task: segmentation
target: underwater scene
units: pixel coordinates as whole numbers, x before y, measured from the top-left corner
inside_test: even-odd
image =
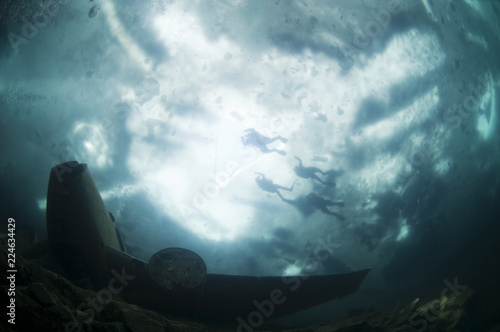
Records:
[[[500,331],[500,146],[497,96],[500,80],[500,0],[0,0],[0,198],[1,298],[5,311],[0,324],[1,331],[420,331]]]

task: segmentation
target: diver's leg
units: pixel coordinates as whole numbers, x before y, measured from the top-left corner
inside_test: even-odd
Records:
[[[260,138],[261,142],[265,142],[265,144],[267,144],[278,141],[278,140],[282,142],[280,143],[285,143],[289,141],[287,139],[280,136],[277,136],[272,138],[263,136],[263,137]]]
[[[327,201],[326,205],[329,206],[333,206],[337,205],[338,206],[343,207],[345,206],[344,202],[339,202]]]
[[[323,213],[331,215],[333,215],[335,214],[331,211],[327,209],[326,205],[323,205],[318,208],[323,212]]]
[[[315,174],[314,173],[310,173],[312,174],[310,177],[315,180],[325,185],[329,185],[327,184],[329,183],[325,182]]]
[[[345,219],[345,217],[337,213],[333,212],[331,213],[336,216],[336,217],[342,221],[346,220]]]
[[[273,140],[275,139],[271,139],[267,137],[262,137],[264,136],[260,137],[259,136],[258,142],[265,145],[269,144],[275,141]]]
[[[325,183],[317,176],[318,175],[313,174],[309,177],[311,178],[323,184]]]
[[[254,145],[263,153],[270,153],[274,151],[269,149],[268,149],[266,145],[264,144],[260,144],[258,145]]]
[[[273,152],[275,152],[281,155],[286,155],[286,152],[282,150],[274,149],[268,151]]]
[[[296,180],[295,180],[290,189],[290,191],[293,191],[293,189],[295,185],[295,183],[298,181]]]
[[[334,182],[326,182],[320,179],[317,175],[313,174],[314,175],[310,178],[312,178],[316,180],[324,185],[332,187],[336,187],[336,183]]]
[[[266,137],[265,140],[266,144],[268,144],[274,142],[279,139],[278,137],[270,138]]]
[[[284,200],[284,198],[279,191],[280,190],[276,190],[275,193],[279,196],[281,200]]]
[[[320,169],[315,167],[308,167],[312,173],[319,173],[323,175],[325,175],[327,174]]]
[[[323,206],[319,209],[324,213],[329,215],[333,215],[335,216],[339,219],[343,221],[344,219],[345,221],[345,217],[335,212],[333,212],[327,209],[326,206]]]
[[[287,143],[288,141],[288,139],[284,138],[281,136],[277,136],[277,140],[278,139],[283,143]]]
[[[334,176],[338,174],[339,173],[335,170],[329,170],[324,172],[323,173],[323,174],[328,175],[332,175]]]
[[[288,188],[280,185],[276,185],[274,186],[278,189],[289,191],[292,191],[293,189],[293,185],[294,187],[295,181],[291,188]]]

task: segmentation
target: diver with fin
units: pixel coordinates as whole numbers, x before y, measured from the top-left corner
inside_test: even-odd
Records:
[[[345,217],[335,212],[329,210],[327,206],[338,206],[343,207],[346,205],[342,202],[334,202],[323,198],[319,196],[314,193],[311,193],[306,196],[298,196],[295,200],[285,199],[281,198],[284,202],[294,206],[305,215],[310,215],[316,208],[326,214],[335,216],[342,221],[346,219]]]
[[[342,221],[344,221],[345,217],[339,214],[329,210],[327,207],[329,206],[333,206],[338,205],[336,206],[344,207],[345,206],[344,202],[334,202],[323,198],[319,196],[314,193],[311,193],[306,196],[306,201],[317,209],[321,210],[324,214],[334,215],[335,216]]]
[[[280,190],[292,191],[294,187],[296,181],[294,182],[290,188],[285,187],[280,185],[274,184],[272,180],[267,179],[264,174],[259,172],[254,172],[258,175],[255,180],[257,184],[261,189],[270,193],[274,193],[278,195],[280,199],[285,200],[279,191]]]
[[[275,149],[268,149],[267,145],[274,142],[278,140],[285,144],[288,140],[278,135],[278,136],[272,138],[265,136],[257,131],[253,128],[245,129],[245,135],[241,138],[242,142],[245,146],[248,145],[252,145],[256,147],[263,153],[270,153],[275,152],[281,155],[286,155],[286,151]]]
[[[329,171],[325,172],[315,167],[307,167],[303,166],[302,160],[296,156],[294,158],[298,160],[300,164],[294,167],[294,171],[298,177],[305,178],[305,179],[310,178],[315,180],[327,186],[333,187],[337,186],[335,182],[326,182],[320,179],[315,173],[319,173],[323,175],[326,175],[334,173],[336,171]]]

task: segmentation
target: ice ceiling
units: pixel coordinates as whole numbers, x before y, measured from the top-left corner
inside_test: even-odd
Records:
[[[132,253],[145,260],[163,247],[180,246],[195,250],[206,260],[210,272],[264,275],[300,272],[301,262],[321,241],[335,244],[336,265],[318,272],[342,272],[386,264],[399,242],[417,240],[427,219],[440,214],[443,193],[436,184],[451,183],[453,170],[484,171],[498,166],[498,151],[478,157],[479,153],[498,141],[496,92],[498,88],[499,5],[492,1],[257,1],[65,1],[35,35],[9,47],[1,63],[0,89],[2,93],[3,171],[16,173],[15,179],[26,179],[30,192],[43,210],[49,169],[53,164],[75,159],[87,164]],[[315,167],[318,179],[300,177],[296,170],[300,158],[303,168]],[[8,30],[21,37],[23,25],[11,23]],[[323,205],[343,201],[345,206]],[[343,221],[328,210],[346,217]],[[374,270],[374,278],[380,278],[380,271]]]

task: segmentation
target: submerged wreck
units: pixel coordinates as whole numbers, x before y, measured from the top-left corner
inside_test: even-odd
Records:
[[[203,259],[192,251],[181,248],[167,248],[155,253],[147,263],[128,254],[112,217],[106,209],[86,164],[69,162],[52,167],[48,187],[46,217],[48,238],[51,250],[65,271],[69,280],[79,283],[86,280],[96,289],[102,289],[102,298],[117,294],[126,301],[160,313],[179,315],[207,322],[225,323],[249,328],[259,326],[268,320],[292,314],[327,301],[344,297],[356,291],[370,269],[350,273],[304,277],[296,276],[289,277],[269,276],[262,277],[214,274],[208,273]]]
[[[127,254],[111,217],[105,209],[101,198],[85,165],[74,162],[58,165],[52,169],[47,200],[47,221],[49,241],[37,242],[33,229],[16,228],[16,269],[15,326],[2,319],[0,330],[11,331],[26,330],[49,331],[185,332],[230,331],[248,332],[259,331],[306,332],[339,331],[375,331],[388,332],[405,330],[438,332],[443,331],[498,330],[499,326],[496,316],[487,321],[480,315],[494,307],[494,293],[489,297],[478,294],[469,286],[461,295],[449,300],[438,298],[428,301],[416,300],[399,304],[390,312],[379,312],[374,307],[350,309],[346,317],[324,324],[302,328],[289,329],[273,326],[272,319],[305,309],[325,301],[346,296],[356,290],[370,269],[347,274],[301,277],[258,277],[209,274],[202,259],[195,253],[183,248],[169,248],[161,250],[145,262]],[[8,248],[6,241],[0,237],[0,254],[6,259],[0,260],[1,277],[6,279]],[[0,300],[7,302],[8,286],[1,285]]]

